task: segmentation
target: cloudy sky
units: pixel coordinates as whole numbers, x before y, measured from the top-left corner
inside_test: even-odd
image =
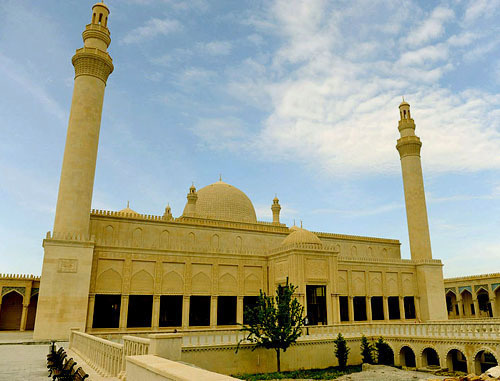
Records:
[[[400,239],[402,256],[410,258],[399,156],[396,150],[398,109],[403,94],[409,103],[423,144],[422,159],[434,258],[443,259],[445,277],[500,271],[500,2],[485,0],[416,1],[398,0],[211,0],[108,0],[112,41],[110,49],[115,65],[106,92],[92,208],[119,210],[130,200],[131,208],[141,213],[160,215],[169,202],[175,216],[181,215],[191,182],[200,188],[221,178],[246,192],[252,200],[260,220],[271,220],[271,201],[276,192],[282,205],[282,221],[289,225],[300,219],[309,230]],[[72,54],[82,45],[81,33],[90,19],[92,0],[51,1],[0,0],[0,87],[3,93],[0,110],[0,272],[40,273],[43,251],[41,244],[46,232],[52,229],[73,84]]]

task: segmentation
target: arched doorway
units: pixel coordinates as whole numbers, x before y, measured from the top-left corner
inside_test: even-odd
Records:
[[[422,352],[422,365],[425,367],[439,367],[440,365],[439,357],[435,349],[431,348],[425,348]]]
[[[476,354],[476,355],[474,359],[475,371],[476,374],[481,374],[483,373],[490,368],[498,365],[498,363],[494,355],[488,351],[482,350]]]
[[[413,368],[414,367],[416,367],[415,353],[414,352],[411,348],[407,346],[403,346],[400,351],[400,362],[401,366]]]
[[[467,360],[464,354],[460,351],[456,349],[453,349],[448,352],[447,357],[447,366],[450,371],[457,371],[467,373]]]
[[[476,293],[477,297],[479,310],[477,313],[478,318],[479,317],[491,317],[493,316],[491,304],[489,299],[489,295],[488,291],[487,291],[482,288]]]
[[[0,311],[0,330],[20,330],[21,319],[23,308],[23,296],[13,290],[2,297],[2,303]]]
[[[474,306],[471,292],[470,292],[466,289],[465,289],[461,292],[462,302],[462,311],[461,311],[464,317],[468,317],[475,316],[476,312]]]
[[[34,328],[36,314],[38,298],[38,294],[36,294],[31,297],[29,306],[28,307],[26,325],[26,330],[33,330]]]
[[[449,319],[450,318],[457,318],[458,316],[458,308],[456,294],[451,290],[446,293],[446,302],[448,314]]]

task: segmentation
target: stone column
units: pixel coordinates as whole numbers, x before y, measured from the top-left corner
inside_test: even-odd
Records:
[[[26,327],[27,317],[28,308],[28,304],[23,304],[23,308],[21,318],[20,331],[25,331]]]
[[[353,296],[348,296],[348,309],[349,321],[352,322],[354,321],[354,309]]]
[[[128,308],[129,300],[129,295],[122,295],[121,300],[120,322],[120,326],[119,324],[120,329],[125,330],[127,327]]]
[[[333,324],[339,324],[341,320],[340,319],[340,311],[339,296],[338,294],[334,294],[333,296],[332,294],[332,313],[333,321],[332,319]]]
[[[87,319],[87,325],[86,329],[88,330],[92,328],[93,326],[93,321],[95,305],[95,294],[90,294],[89,297],[89,303]]]
[[[190,296],[184,295],[183,298],[183,304],[182,323],[182,328],[184,329],[188,329],[189,327],[189,323],[190,303]]]
[[[480,313],[479,306],[477,298],[473,299],[474,308],[475,312],[474,316],[478,318],[480,317]]]
[[[388,298],[387,296],[383,296],[383,305],[384,321],[388,321],[389,319],[389,311],[388,302]]]
[[[371,296],[366,296],[366,310],[367,320],[368,322],[372,322],[372,313],[371,300]]]
[[[245,298],[242,296],[237,296],[237,311],[236,322],[239,324],[243,324],[244,308],[243,299]]]
[[[217,313],[218,303],[217,305],[218,300],[217,296],[211,296],[211,305],[210,320],[210,324],[211,328],[217,328]]]
[[[415,311],[416,320],[419,321],[421,321],[420,308],[420,297],[414,297]]]
[[[460,319],[463,315],[464,314],[463,309],[463,302],[461,297],[459,298],[457,298],[458,312],[458,316]]]
[[[399,300],[400,318],[401,320],[405,320],[405,315],[404,302],[404,298],[403,296],[399,296]]]
[[[152,327],[154,330],[158,330],[159,328],[160,308],[160,295],[154,295],[153,298],[153,304],[152,323]]]
[[[489,301],[491,305],[492,315],[492,317],[498,317],[497,314],[496,305],[496,301],[495,294],[490,292],[489,295]]]

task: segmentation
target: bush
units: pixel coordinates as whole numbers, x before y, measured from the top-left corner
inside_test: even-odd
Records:
[[[365,363],[370,364],[374,364],[375,362],[375,350],[373,346],[363,334],[361,341],[361,350],[362,362]]]
[[[341,369],[345,368],[347,364],[348,356],[350,350],[347,346],[347,344],[345,338],[343,337],[341,333],[339,333],[337,337],[334,341],[335,347],[335,351],[334,351],[336,358],[337,356],[339,366]]]
[[[394,354],[390,346],[385,342],[384,341],[382,337],[381,336],[375,344],[376,349],[378,354],[378,364],[385,365],[394,365]]]

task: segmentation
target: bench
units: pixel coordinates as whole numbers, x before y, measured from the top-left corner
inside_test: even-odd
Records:
[[[78,381],[82,381],[86,379],[86,378],[90,376],[84,372],[82,368],[83,367],[79,367],[77,371],[74,374],[74,376],[73,380]]]

